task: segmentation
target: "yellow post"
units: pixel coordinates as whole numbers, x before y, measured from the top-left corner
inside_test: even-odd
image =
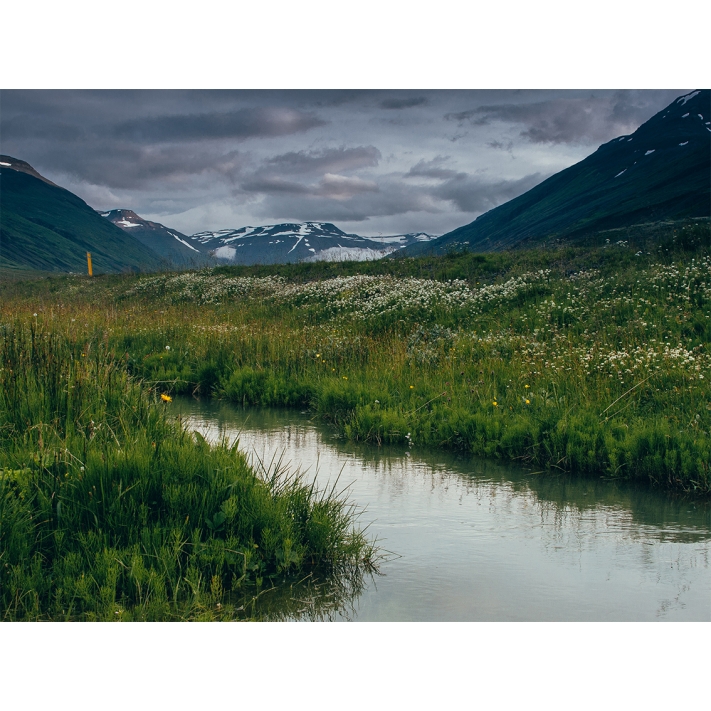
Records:
[[[88,274],[91,278],[93,275],[92,264],[91,253],[87,252],[88,273]]]

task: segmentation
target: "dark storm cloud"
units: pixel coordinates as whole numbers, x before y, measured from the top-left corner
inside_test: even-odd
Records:
[[[264,108],[244,108],[229,112],[169,115],[136,119],[124,122],[115,127],[114,134],[119,138],[142,142],[170,142],[223,139],[230,138],[239,140],[283,136],[307,131],[328,123],[311,112],[305,112],[291,108],[262,107]]]
[[[454,203],[461,212],[482,212],[490,209],[525,192],[543,180],[545,176],[538,173],[531,174],[517,180],[492,180],[485,177],[443,167],[450,160],[450,156],[437,156],[433,159],[428,161],[421,160],[405,174],[404,178],[423,178],[441,180],[440,184],[434,187],[420,189],[428,192],[434,198]]]
[[[445,114],[445,119],[463,125],[484,126],[496,122],[518,124],[523,126],[520,136],[533,143],[550,144],[603,142],[622,134],[632,132],[655,111],[650,107],[654,103],[648,92],[618,91],[611,95],[568,98],[555,98],[533,103],[516,103],[485,105],[464,111]]]
[[[408,97],[398,98],[394,97],[386,99],[380,102],[380,107],[389,110],[394,110],[426,105],[429,103],[427,98],[423,96],[419,96],[417,97]]]
[[[60,120],[49,121],[47,117],[23,114],[0,119],[0,134],[8,135],[17,140],[40,137],[46,140],[51,139],[56,141],[75,142],[85,137],[87,132],[84,127]]]
[[[267,160],[266,170],[284,172],[292,174],[305,174],[348,171],[368,167],[376,167],[381,159],[381,152],[373,145],[348,148],[343,147],[318,150],[291,152],[275,156]]]

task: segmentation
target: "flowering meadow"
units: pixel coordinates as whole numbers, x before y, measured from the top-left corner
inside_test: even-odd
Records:
[[[127,373],[141,380],[154,396],[182,394],[222,398],[245,405],[281,405],[305,408],[333,424],[342,437],[376,443],[393,442],[448,448],[517,461],[537,469],[636,480],[679,492],[706,497],[711,490],[711,264],[708,222],[661,226],[651,242],[603,238],[592,244],[491,255],[452,254],[442,257],[341,265],[291,265],[99,278],[67,277],[17,284],[6,289],[1,318],[40,323],[86,345],[87,351],[104,346]]]

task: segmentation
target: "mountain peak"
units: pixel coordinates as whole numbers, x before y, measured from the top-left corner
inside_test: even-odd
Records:
[[[27,174],[55,187],[60,187],[43,176],[37,171],[27,162],[7,155],[0,155],[0,168],[8,168]]]
[[[98,214],[134,237],[170,263],[179,266],[200,266],[211,261],[209,256],[203,253],[198,242],[174,229],[168,228],[162,224],[141,218],[137,213],[129,209],[121,208],[107,211],[100,211]]]
[[[113,223],[122,228],[138,227],[138,226],[154,224],[144,220],[133,211],[128,209],[116,209],[99,213],[101,216],[106,218]]]

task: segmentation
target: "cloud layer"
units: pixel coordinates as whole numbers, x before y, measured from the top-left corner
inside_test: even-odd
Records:
[[[584,158],[601,143],[630,132],[686,90],[650,91],[69,91],[5,91],[1,92],[0,151],[27,161],[53,181],[79,194],[98,210],[125,207],[186,232],[289,220],[328,220],[365,234],[419,230],[443,233],[528,190],[549,175]]]

